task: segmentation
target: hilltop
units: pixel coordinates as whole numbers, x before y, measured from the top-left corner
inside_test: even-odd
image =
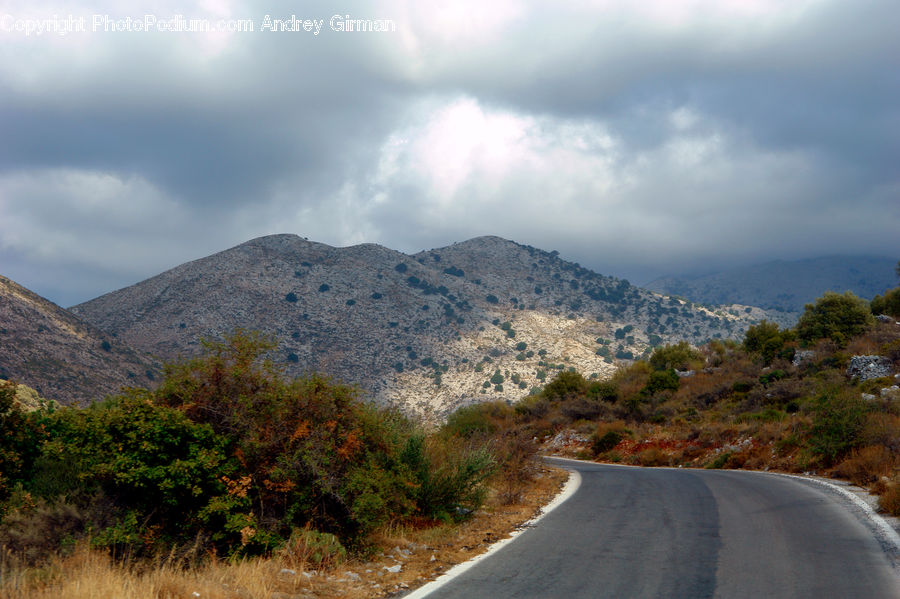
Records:
[[[83,405],[117,391],[124,386],[145,386],[152,385],[160,365],[147,356],[130,348],[115,337],[83,321],[71,313],[4,277],[0,276],[0,378],[14,380],[32,387],[42,396],[67,404]]]
[[[538,386],[557,369],[574,368],[601,377],[610,374],[618,364],[646,353],[662,342],[686,339],[696,343],[715,337],[739,338],[748,325],[772,314],[750,306],[736,306],[713,310],[637,288],[627,281],[601,275],[552,253],[496,237],[483,237],[411,255],[373,244],[336,248],[292,235],[274,235],[255,239],[219,253],[177,267],[142,282],[71,308],[75,314],[132,346],[167,360],[198,353],[200,338],[218,339],[237,327],[256,330],[275,337],[281,344],[275,359],[292,376],[316,370],[359,385],[381,402],[401,405],[437,417],[462,404],[485,399],[518,399],[524,391]]]

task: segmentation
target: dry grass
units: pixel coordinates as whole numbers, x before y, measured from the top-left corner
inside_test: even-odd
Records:
[[[40,568],[13,567],[8,559],[0,559],[0,599],[299,599],[326,598],[358,599],[388,596],[423,584],[456,564],[477,555],[533,517],[557,494],[568,475],[563,471],[538,465],[533,472],[533,478],[518,495],[518,501],[510,503],[505,488],[493,489],[484,509],[463,524],[434,526],[430,523],[386,527],[371,538],[377,548],[369,560],[358,558],[347,560],[331,559],[314,566],[303,542],[270,559],[220,560],[211,555],[200,566],[187,568],[171,559],[162,559],[153,564],[143,563],[125,564],[113,562],[103,553],[79,545],[69,556],[56,558]],[[387,570],[401,565],[399,573]]]
[[[879,505],[882,510],[893,516],[900,516],[900,482],[896,478],[886,484],[884,490],[879,499]]]
[[[872,445],[855,450],[843,461],[834,468],[833,474],[839,477],[844,478],[859,486],[866,486],[875,483],[882,477],[892,474],[897,462],[895,455],[887,448],[881,445]]]

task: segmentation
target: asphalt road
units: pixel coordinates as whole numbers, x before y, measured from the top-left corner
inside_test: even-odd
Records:
[[[838,494],[814,483],[759,473],[706,470],[631,468],[568,461],[560,464],[580,471],[583,483],[576,493],[527,532],[427,597],[431,599],[582,598],[768,598],[900,598],[900,581],[883,548],[859,511]]]

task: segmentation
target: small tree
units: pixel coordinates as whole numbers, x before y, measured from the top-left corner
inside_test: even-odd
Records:
[[[801,340],[808,342],[823,338],[829,338],[839,344],[844,344],[851,338],[865,332],[874,326],[874,319],[866,301],[848,291],[843,294],[827,292],[813,304],[806,304],[805,310],[796,327],[797,335]]]
[[[743,345],[747,352],[759,355],[765,365],[770,364],[775,357],[783,350],[785,343],[794,338],[790,330],[781,331],[776,323],[764,320],[759,323],[748,328]]]

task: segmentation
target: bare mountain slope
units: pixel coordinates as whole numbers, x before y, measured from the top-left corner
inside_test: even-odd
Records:
[[[72,308],[75,313],[136,347],[167,358],[196,352],[200,338],[217,338],[239,326],[274,335],[281,343],[277,357],[291,375],[317,370],[360,385],[381,400],[439,414],[465,402],[488,398],[516,399],[553,370],[570,366],[600,376],[614,368],[616,352],[622,359],[647,351],[651,343],[684,338],[699,341],[716,336],[740,336],[748,324],[767,315],[759,309],[740,307],[716,313],[631,286],[627,281],[606,277],[560,259],[557,255],[495,237],[483,237],[411,256],[373,244],[338,249],[292,235],[273,235],[185,264],[147,280]]]
[[[8,279],[0,275],[0,378],[14,380],[34,388],[40,395],[64,404],[85,404],[115,392],[124,386],[146,386],[151,384],[158,366],[153,360],[127,347],[115,338],[84,322],[76,316]]]

